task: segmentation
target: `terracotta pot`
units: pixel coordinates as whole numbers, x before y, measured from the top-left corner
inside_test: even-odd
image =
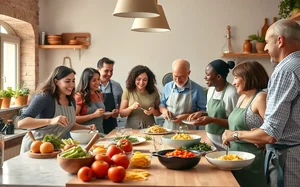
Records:
[[[24,104],[25,102],[26,96],[18,96],[15,100],[15,105],[18,106],[22,106],[26,104]]]
[[[1,99],[3,99],[2,103],[1,108],[9,108],[10,107],[11,97],[4,97]]]
[[[264,48],[266,44],[265,42],[256,42],[256,47],[257,53],[265,53]]]
[[[26,95],[24,96],[23,105],[27,105],[28,99],[28,95]]]
[[[243,53],[252,53],[252,45],[250,41],[251,40],[245,40],[245,41],[243,45]]]
[[[0,100],[0,107],[1,107],[3,99],[1,97]]]

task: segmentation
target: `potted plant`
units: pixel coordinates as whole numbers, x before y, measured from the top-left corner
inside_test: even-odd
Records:
[[[282,0],[279,5],[279,14],[280,18],[285,18],[289,17],[292,12],[292,15],[300,12],[300,0]]]
[[[27,88],[22,86],[22,87],[14,91],[12,92],[14,92],[15,104],[17,106],[22,106],[27,104],[28,97],[30,90]]]
[[[13,97],[14,93],[11,87],[7,87],[7,89],[5,90],[1,90],[0,92],[0,96],[3,100],[2,103],[1,108],[9,108],[10,105],[11,97]]]
[[[256,46],[255,44],[257,52],[258,53],[262,53],[266,52],[264,50],[264,48],[266,44],[265,40],[265,36],[263,36],[259,35],[259,32],[256,33],[258,34],[253,34],[248,36],[248,39],[251,41],[256,41]]]

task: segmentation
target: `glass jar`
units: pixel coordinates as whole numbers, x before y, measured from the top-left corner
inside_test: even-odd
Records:
[[[9,119],[8,121],[7,119],[7,124],[6,133],[7,135],[14,134],[14,125],[13,120]]]

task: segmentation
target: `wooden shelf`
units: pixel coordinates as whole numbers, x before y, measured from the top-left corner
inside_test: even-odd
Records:
[[[232,57],[269,57],[269,54],[267,53],[223,53],[223,56],[221,57],[229,57],[227,58]]]
[[[288,19],[296,21],[300,21],[300,13],[298,13],[293,15]]]
[[[39,48],[44,49],[87,49],[88,47],[89,46],[81,45],[39,45]]]

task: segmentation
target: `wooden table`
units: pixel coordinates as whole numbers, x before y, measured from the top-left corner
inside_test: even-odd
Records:
[[[150,187],[152,186],[175,187],[212,187],[210,186],[219,187],[238,187],[239,185],[230,171],[221,170],[209,164],[204,155],[197,166],[191,169],[187,170],[171,170],[166,168],[159,162],[157,157],[152,157],[151,167],[146,170],[150,172],[150,175],[146,181],[124,181],[121,183],[114,183],[108,179],[99,179],[93,180],[89,182],[83,182],[79,179],[77,177],[73,177],[70,181],[67,182],[66,187],[78,187],[82,186],[93,187],[112,187],[110,186],[117,187],[127,186],[140,187],[146,186]],[[153,146],[152,141],[148,141],[141,144],[134,145],[134,149],[139,150],[153,150]],[[210,141],[203,130],[191,130],[190,133],[195,134],[201,135],[201,142],[205,142],[211,145]],[[138,130],[133,130],[133,135],[138,136],[146,136]],[[115,136],[113,131],[107,135],[107,138]],[[108,144],[107,142],[103,141],[102,144]],[[164,149],[168,148],[166,145]]]

